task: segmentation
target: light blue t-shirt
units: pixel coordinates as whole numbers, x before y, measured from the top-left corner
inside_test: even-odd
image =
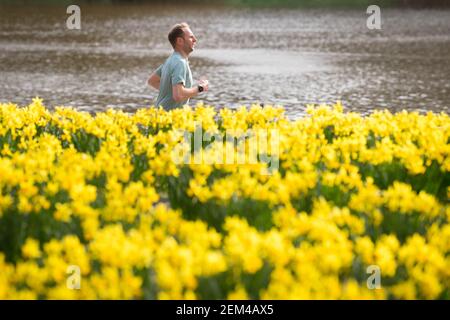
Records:
[[[177,84],[182,83],[185,88],[191,88],[193,83],[192,76],[188,61],[178,52],[174,51],[162,65],[157,68],[156,73],[160,78],[160,86],[158,95],[155,106],[163,106],[164,109],[168,110],[183,106],[189,102],[189,99],[177,103],[173,98],[172,86]]]

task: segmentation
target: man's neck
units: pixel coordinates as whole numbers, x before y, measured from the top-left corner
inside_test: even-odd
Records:
[[[176,52],[181,55],[181,56],[187,60],[188,59],[188,55],[184,52],[181,50],[175,50],[175,52]]]

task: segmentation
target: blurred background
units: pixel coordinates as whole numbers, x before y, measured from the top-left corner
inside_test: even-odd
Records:
[[[210,91],[198,99],[191,100],[191,104],[202,101],[220,108],[258,103],[283,105],[292,119],[302,115],[307,103],[330,103],[341,100],[347,109],[367,113],[375,109],[386,108],[391,110],[450,111],[450,1],[389,0],[381,1],[351,0],[313,0],[135,1],[16,1],[0,0],[0,102],[10,101],[23,105],[29,104],[33,96],[41,96],[48,107],[65,105],[92,112],[111,107],[130,112],[153,103],[157,93],[146,85],[149,74],[162,63],[172,51],[166,35],[173,24],[184,21],[188,22],[199,41],[189,60],[194,78],[207,77],[210,81]],[[81,7],[81,30],[69,30],[66,26],[67,14],[66,9],[72,3]],[[381,30],[369,30],[366,24],[369,15],[365,11],[371,3],[381,7]]]

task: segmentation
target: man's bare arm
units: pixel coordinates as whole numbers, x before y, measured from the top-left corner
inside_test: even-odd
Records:
[[[159,90],[160,86],[160,78],[154,71],[150,76],[148,80],[148,85],[158,90]]]
[[[185,88],[183,84],[179,83],[179,84],[173,86],[173,99],[177,102],[181,102],[185,100],[189,99],[199,94],[198,86],[192,87],[194,88],[188,88],[190,89]],[[199,85],[203,86],[204,90],[204,92],[208,91],[208,81],[206,80],[200,80]]]
[[[180,102],[196,96],[199,92],[197,87],[195,87],[188,89],[183,86],[183,84],[178,84],[173,86],[173,98],[175,102]]]

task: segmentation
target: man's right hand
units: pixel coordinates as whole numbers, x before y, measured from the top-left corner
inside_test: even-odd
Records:
[[[198,85],[203,87],[203,92],[207,92],[209,88],[209,84],[208,80],[204,79],[203,79],[199,81],[198,84]]]

